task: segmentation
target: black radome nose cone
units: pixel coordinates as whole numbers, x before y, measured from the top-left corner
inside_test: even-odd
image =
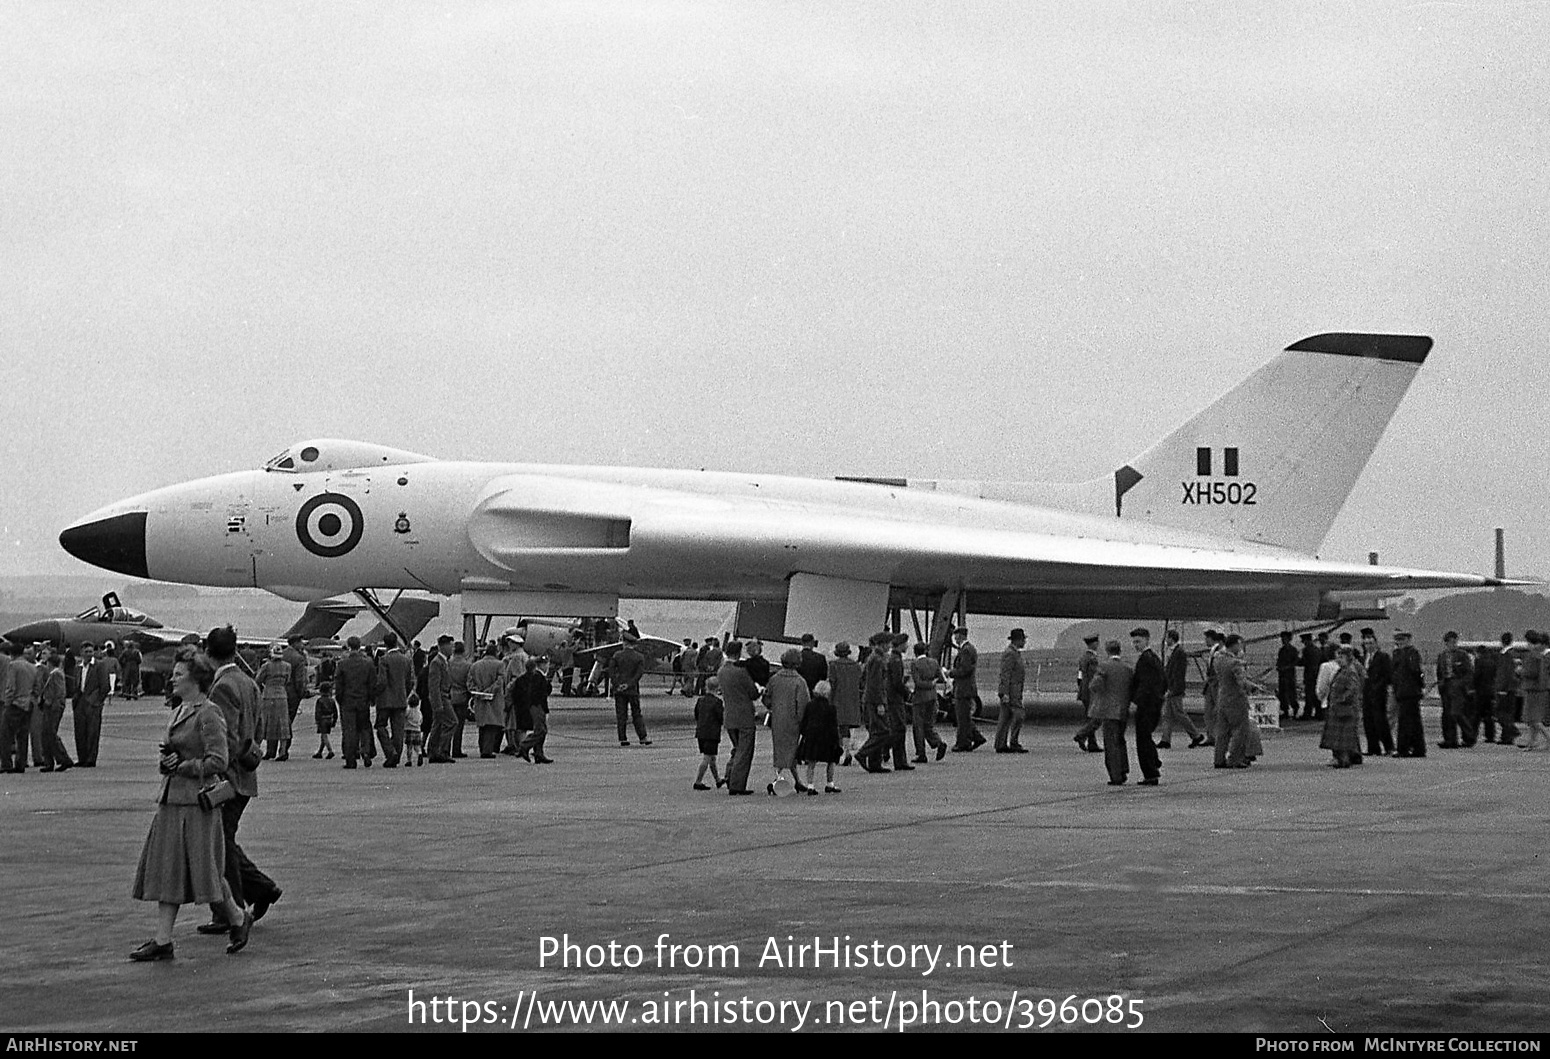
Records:
[[[145,549],[147,512],[132,512],[65,529],[60,535],[60,545],[73,556],[87,563],[109,570],[140,578],[149,578]]]

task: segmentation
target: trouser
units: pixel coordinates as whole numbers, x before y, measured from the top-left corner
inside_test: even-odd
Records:
[[[1161,714],[1161,705],[1156,703],[1145,705],[1137,704],[1135,711],[1135,738],[1137,762],[1145,779],[1154,779],[1160,776],[1160,759],[1153,738],[1153,732],[1157,727]]]
[[[1470,717],[1479,737],[1489,744],[1496,741],[1495,695],[1492,689],[1477,688],[1471,697]]]
[[[1194,740],[1198,738],[1200,734],[1184,708],[1182,695],[1169,695],[1164,699],[1158,729],[1158,743],[1171,743],[1172,728],[1177,725]]]
[[[955,746],[959,749],[971,749],[984,741],[974,723],[973,713],[976,696],[971,692],[959,692],[955,690],[953,698],[957,732]]]
[[[480,757],[485,758],[498,756],[505,730],[503,725],[483,724],[478,727],[478,741]]]
[[[1439,683],[1438,689],[1442,704],[1442,739],[1446,745],[1471,745],[1476,742],[1477,734],[1469,712],[1469,683],[1463,680],[1452,679]]]
[[[754,756],[757,728],[728,728],[727,732],[732,744],[731,754],[726,773],[727,785],[730,792],[746,791],[748,787],[748,780]]]
[[[863,712],[869,736],[855,755],[865,767],[879,767],[883,755],[891,749],[894,736],[888,714],[888,709],[883,703],[863,706]]]
[[[1280,712],[1286,715],[1295,717],[1299,707],[1297,691],[1296,669],[1278,670],[1278,696]]]
[[[126,698],[136,699],[140,696],[141,688],[140,672],[138,666],[125,670],[124,679],[124,693]]]
[[[366,706],[350,706],[340,705],[341,749],[346,763],[354,763],[358,757],[370,761],[374,755],[375,748],[371,723],[370,708]]]
[[[1096,742],[1095,735],[1101,727],[1101,720],[1089,717],[1079,727],[1075,734],[1074,739],[1085,748],[1090,748]],[[1089,708],[1084,703],[1084,709]]]
[[[0,715],[0,769],[25,768],[27,763],[27,752],[30,729],[30,711],[25,711],[15,707],[6,707]]]
[[[1303,718],[1313,718],[1317,716],[1320,704],[1317,692],[1317,670],[1305,671],[1303,680],[1305,705],[1303,714]]]
[[[547,735],[547,711],[535,708],[532,712],[532,728],[521,742],[519,750],[532,751],[535,758],[544,758],[544,745]]]
[[[562,669],[561,674],[561,678],[560,695],[569,697],[574,695],[574,682],[575,670],[573,666]]]
[[[77,696],[72,707],[77,763],[81,765],[96,765],[100,738],[102,712],[103,707],[100,702],[95,703]]]
[[[1363,701],[1362,720],[1367,742],[1367,752],[1371,757],[1395,750],[1394,741],[1387,717],[1387,704],[1388,694],[1386,686],[1381,689],[1364,689]]]
[[[1112,720],[1105,719],[1101,723],[1103,742],[1105,766],[1111,783],[1124,783],[1128,774],[1128,752],[1125,739],[1125,731],[1127,723],[1126,719]]]
[[[1518,734],[1516,726],[1518,697],[1514,692],[1497,692],[1496,697],[1496,717],[1501,727],[1500,742],[1506,744],[1513,743]],[[1510,664],[1510,660],[1504,659],[1501,664]]]
[[[463,756],[463,738],[466,724],[473,718],[466,704],[454,703],[452,707],[456,718],[456,722],[452,740],[452,756]]]
[[[997,751],[1020,745],[1020,735],[1024,718],[1020,695],[1015,704],[1008,700],[1001,700],[1000,710],[994,746]]]
[[[907,740],[911,726],[909,707],[908,703],[890,703],[887,708],[887,718],[890,741],[889,745],[894,767],[898,768],[908,764]]]
[[[632,721],[638,739],[644,741],[648,737],[642,714],[638,688],[617,691],[614,696],[618,739],[622,743],[627,741],[627,722]]]
[[[378,707],[376,714],[376,730],[377,743],[383,754],[385,763],[397,764],[402,756],[404,748],[404,731],[406,710],[394,708],[386,709]]]
[[[46,725],[45,710],[38,704],[29,712],[28,725],[33,762],[40,767],[48,767],[52,765],[52,756],[44,744],[44,732]]]
[[[434,712],[432,725],[425,738],[425,751],[428,758],[433,761],[451,760],[452,743],[457,725],[457,717],[449,701],[444,701],[438,705]]]
[[[1247,744],[1250,721],[1248,712],[1243,709],[1223,709],[1218,706],[1215,719],[1216,725],[1213,735],[1215,741],[1214,764],[1220,766],[1234,766],[1247,764]]]
[[[934,693],[929,702],[922,700],[911,703],[911,714],[914,746],[917,757],[924,758],[926,745],[934,748],[944,745],[944,741],[935,730],[937,704]]]
[[[1400,698],[1396,696],[1398,715],[1397,754],[1418,757],[1426,757],[1426,748],[1424,731],[1420,710],[1420,697]]]
[[[299,711],[301,699],[300,695],[293,690],[288,688],[286,692],[288,716],[292,730],[294,730],[295,719]]]
[[[259,899],[276,900],[281,890],[270,877],[256,866],[237,843],[236,838],[241,819],[250,798],[239,793],[220,806],[225,844],[225,878],[235,900],[242,905],[250,905]]]
[[[45,753],[44,764],[56,767],[72,767],[73,763],[58,733],[63,716],[64,708],[62,704],[51,709],[40,709],[43,719],[43,746]]]

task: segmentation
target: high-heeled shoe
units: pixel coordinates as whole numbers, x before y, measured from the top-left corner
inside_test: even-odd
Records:
[[[327,751],[326,758],[331,761],[335,756],[335,752],[331,749]]]

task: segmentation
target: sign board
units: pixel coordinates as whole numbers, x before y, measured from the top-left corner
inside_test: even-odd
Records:
[[[1249,697],[1250,720],[1260,729],[1280,730],[1280,708],[1279,701],[1275,696],[1258,695]]]

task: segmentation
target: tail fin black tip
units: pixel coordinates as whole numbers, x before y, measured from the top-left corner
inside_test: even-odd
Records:
[[[1427,336],[1349,333],[1326,333],[1303,339],[1287,347],[1287,351],[1312,352],[1369,358],[1417,364],[1423,363],[1433,344],[1433,340]]]

